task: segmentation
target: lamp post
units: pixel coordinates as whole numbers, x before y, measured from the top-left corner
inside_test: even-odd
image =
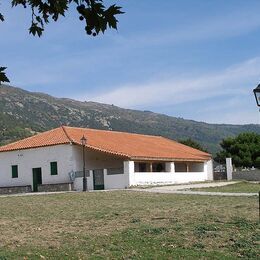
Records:
[[[256,102],[258,107],[260,107],[260,84],[258,84],[258,85],[253,91],[255,96]],[[258,197],[258,204],[259,218],[259,222],[260,220],[260,192],[259,190]],[[259,111],[260,113],[260,108]]]
[[[260,83],[253,91],[254,93],[257,105],[260,106]]]
[[[85,147],[87,140],[84,136],[84,134],[81,139],[82,148],[83,164],[83,191],[87,191],[87,181],[85,167]]]

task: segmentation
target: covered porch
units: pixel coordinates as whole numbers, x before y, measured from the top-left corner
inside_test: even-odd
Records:
[[[212,161],[177,161],[173,162],[163,161],[124,161],[124,173],[129,176],[129,186],[144,185],[168,184],[181,183],[193,182],[198,181],[203,181],[212,179],[211,173],[212,165]]]

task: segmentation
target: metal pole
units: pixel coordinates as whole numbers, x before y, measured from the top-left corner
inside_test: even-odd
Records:
[[[83,150],[82,154],[83,152],[83,190],[84,192],[87,191],[87,181],[85,167],[85,145],[82,145]]]

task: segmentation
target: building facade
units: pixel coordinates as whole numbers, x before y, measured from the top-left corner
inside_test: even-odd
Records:
[[[36,191],[83,190],[83,162],[84,160],[87,179],[87,186],[89,190],[108,189],[120,189],[140,185],[171,184],[213,180],[212,157],[208,154],[167,139],[160,137],[90,129],[66,127],[60,127],[17,142],[0,147],[0,193]],[[82,136],[87,137],[87,144],[83,147],[80,142]],[[85,156],[83,161],[83,148]]]

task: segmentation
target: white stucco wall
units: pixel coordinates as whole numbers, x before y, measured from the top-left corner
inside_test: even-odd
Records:
[[[73,169],[72,154],[71,145],[55,145],[57,146],[52,146],[34,149],[29,149],[17,151],[7,152],[0,152],[0,187],[15,186],[32,185],[33,181],[32,174],[32,168],[41,168],[42,172],[42,184],[59,183],[66,183],[70,182],[68,173]],[[54,162],[52,161],[56,161],[58,166],[58,175],[51,175],[50,168],[50,162]],[[18,178],[12,178],[12,172],[11,165],[18,165]]]
[[[105,190],[106,189],[123,189],[128,187],[128,182],[127,175],[122,172],[122,174],[108,175],[107,176],[107,171],[105,168],[104,173]]]
[[[128,181],[126,175],[122,173],[123,174],[107,175],[107,169],[104,169],[104,189],[124,189],[128,187]],[[81,191],[82,191],[83,187],[83,178],[76,178],[74,182],[74,190]],[[90,170],[90,175],[91,176],[87,177],[87,184],[88,190],[92,190],[94,189],[93,180],[93,172],[94,171]]]
[[[131,184],[135,182],[133,178],[134,178],[135,169],[135,165],[134,161],[124,161],[124,173],[126,177],[127,181],[127,187],[131,186],[132,185],[134,184]]]
[[[93,190],[93,170],[98,169],[105,169],[104,174],[104,183],[105,189],[115,189],[128,187],[128,179],[127,175],[122,172],[124,174],[107,175],[106,169],[113,168],[123,168],[123,159],[119,157],[114,156],[104,153],[92,150],[85,149],[85,164],[86,170],[90,170],[90,177],[87,178],[88,188],[89,190]],[[78,146],[73,146],[73,165],[74,171],[83,171],[82,152],[82,147]],[[82,182],[83,182],[82,178],[76,178],[74,182],[74,190],[82,190]]]
[[[103,169],[114,168],[118,168],[123,167],[123,159],[119,157],[114,156],[104,153],[93,150],[87,149],[85,151],[85,164],[86,170]],[[82,159],[82,147],[74,145],[73,147],[72,145],[73,153],[73,167],[75,171],[82,171],[83,166]]]
[[[83,179],[81,176],[80,178],[76,178],[74,182],[73,181],[73,186],[74,190],[78,191],[82,191],[83,189]],[[94,189],[93,186],[93,171],[90,171],[90,175],[91,176],[87,177],[87,188],[88,190],[92,190]]]
[[[21,151],[4,152],[0,153],[0,187],[33,185],[32,168],[41,168],[42,172],[42,183],[46,184],[67,183],[72,181],[69,176],[69,172],[74,171],[82,171],[83,166],[82,157],[82,148],[79,146],[67,144],[69,145],[60,145],[31,149],[19,150]],[[93,190],[93,174],[92,170],[98,169],[119,168],[123,168],[123,159],[119,157],[111,156],[112,155],[85,149],[85,158],[86,170],[90,170],[90,175],[87,179],[88,187],[89,190]],[[128,180],[125,174],[108,175],[104,174],[105,189],[124,188],[128,185]],[[58,167],[58,175],[51,175],[50,170],[50,162],[52,162],[56,160]],[[78,190],[82,190],[82,178],[76,178],[74,182],[74,189]],[[11,165],[18,165],[18,178],[12,178],[12,172]]]
[[[207,180],[207,173],[203,172],[171,172],[173,173],[165,172],[136,172],[131,174],[131,181],[130,185],[133,186],[138,185],[142,185],[163,184],[170,184],[185,183],[199,181],[203,181]]]

